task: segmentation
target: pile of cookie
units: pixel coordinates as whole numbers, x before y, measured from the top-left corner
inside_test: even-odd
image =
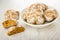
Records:
[[[38,3],[37,4],[33,4],[27,8],[23,10],[22,15],[23,13],[22,17],[25,22],[32,24],[38,25],[48,23],[52,21],[57,18],[57,11],[55,9],[51,8],[45,4],[41,3],[42,4]]]
[[[8,29],[7,32],[7,33],[9,36],[15,34],[19,33],[24,31],[25,29],[23,26],[19,25],[18,26],[19,15],[19,11],[16,11],[12,9],[11,10],[7,10],[4,15],[5,15],[5,21],[2,23],[4,28]]]

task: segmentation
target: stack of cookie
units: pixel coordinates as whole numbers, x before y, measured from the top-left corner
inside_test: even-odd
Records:
[[[7,10],[5,14],[5,21],[2,23],[4,28],[9,28],[7,32],[7,33],[9,36],[17,33],[18,33],[22,32],[26,29],[20,25],[21,26],[18,26],[18,22],[17,21],[19,18],[19,11],[11,10]]]

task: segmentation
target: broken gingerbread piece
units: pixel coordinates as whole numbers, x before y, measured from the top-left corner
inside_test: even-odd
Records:
[[[9,27],[17,25],[17,23],[13,20],[7,20],[2,23],[4,28],[9,28]]]
[[[10,27],[10,29],[9,29],[7,34],[10,36],[16,34],[24,31],[26,29],[23,27]]]

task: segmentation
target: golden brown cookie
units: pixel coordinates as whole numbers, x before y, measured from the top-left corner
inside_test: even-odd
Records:
[[[7,33],[9,36],[19,33],[24,31],[26,29],[23,27],[11,27],[8,31],[8,33]]]
[[[13,20],[7,20],[2,23],[4,28],[9,28],[9,27],[17,25],[17,23]]]

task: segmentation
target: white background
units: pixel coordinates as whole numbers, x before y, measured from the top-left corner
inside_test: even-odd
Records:
[[[21,12],[24,8],[29,7],[31,4],[36,3],[44,3],[48,5],[49,6],[51,6],[57,9],[57,10],[60,15],[60,2],[59,4],[60,1],[58,0],[0,0],[0,40],[60,40],[60,19],[57,19],[59,20],[55,23],[47,27],[42,29],[38,29],[32,28],[28,26],[24,25],[26,24],[21,23],[21,20],[19,20],[19,24],[25,27],[25,31],[21,33],[11,36],[8,36],[6,32],[7,32],[7,29],[4,29],[2,25],[2,23],[4,19],[4,14],[6,10],[11,9],[17,10]]]

